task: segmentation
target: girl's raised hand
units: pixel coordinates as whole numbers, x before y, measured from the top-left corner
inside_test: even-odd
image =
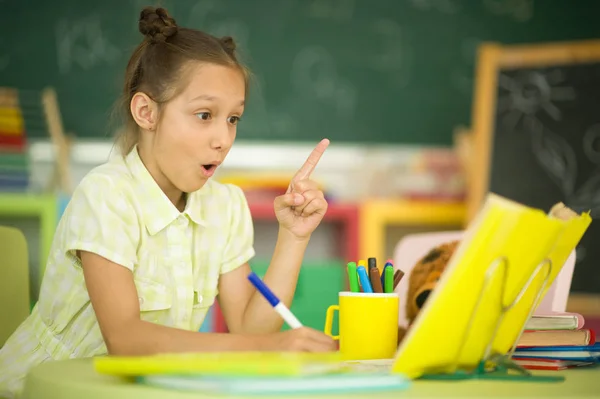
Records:
[[[303,239],[308,238],[320,223],[326,212],[328,206],[322,191],[318,189],[318,185],[314,181],[310,180],[311,175],[329,144],[329,139],[323,139],[313,150],[304,164],[293,177],[285,194],[276,198],[274,204],[275,213],[281,228],[284,228],[298,238]]]

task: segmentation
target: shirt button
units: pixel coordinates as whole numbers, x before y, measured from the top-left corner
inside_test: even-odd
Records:
[[[198,295],[197,299],[198,301],[198,303],[202,303],[203,299],[203,296],[202,295]]]

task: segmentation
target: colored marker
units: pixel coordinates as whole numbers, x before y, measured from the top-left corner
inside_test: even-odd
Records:
[[[393,263],[391,259],[388,259],[385,264],[381,274],[381,283],[384,288],[385,286],[385,280],[384,282],[385,276],[385,269],[388,265],[393,267]]]
[[[389,264],[385,266],[383,275],[382,276],[384,279],[384,292],[387,293],[392,293],[394,290],[394,273],[393,266]]]
[[[352,292],[360,292],[357,271],[357,267],[355,262],[349,262],[347,265],[348,278],[349,282],[350,290]]]
[[[393,284],[394,289],[395,289],[402,279],[404,275],[404,272],[399,269],[395,271],[394,278],[394,286]]]
[[[369,277],[371,277],[371,271],[375,268],[377,268],[376,259],[377,258],[370,257],[372,258],[368,258],[368,267]]]
[[[358,263],[358,267],[362,267],[361,266],[366,269],[366,261],[364,260],[359,260]],[[359,286],[362,287],[362,283],[359,277]]]
[[[381,280],[379,271],[377,267],[372,267],[374,268],[369,269],[370,273],[370,281],[372,286],[373,292],[378,293],[383,293],[383,289],[381,284]]]
[[[302,328],[302,324],[287,307],[264,283],[254,272],[251,272],[248,277],[250,281],[255,287],[265,298],[271,305],[275,310],[292,329]]]
[[[373,292],[369,279],[367,272],[364,266],[358,266],[357,271],[363,290],[363,292],[367,293],[371,293]]]

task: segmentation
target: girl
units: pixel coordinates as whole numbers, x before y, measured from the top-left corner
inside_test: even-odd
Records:
[[[103,355],[144,355],[162,352],[245,350],[278,351],[331,351],[336,349],[333,339],[308,327],[279,333],[283,321],[247,280],[249,259],[254,255],[252,219],[241,189],[209,180],[224,159],[236,137],[236,126],[244,110],[248,73],[236,58],[234,41],[228,37],[219,39],[197,30],[180,28],[163,8],[146,8],[140,13],[139,30],[145,37],[127,64],[123,97],[127,128],[118,141],[124,155],[92,170],[79,184],[58,226],[36,306],[0,351],[0,395],[11,397],[21,391],[25,374],[34,366],[45,361]],[[302,259],[311,235],[327,210],[327,203],[310,176],[329,142],[321,141],[294,177],[286,194],[275,199],[274,208],[281,228],[265,281],[288,306],[292,300]],[[217,294],[230,334],[197,333]]]

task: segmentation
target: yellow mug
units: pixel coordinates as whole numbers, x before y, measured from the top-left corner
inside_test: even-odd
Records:
[[[399,298],[397,293],[371,293],[339,292],[339,305],[333,305],[327,308],[324,333],[339,341],[339,346],[342,357],[347,360],[392,359],[397,351],[398,330]],[[332,330],[333,319],[336,309],[339,313],[339,336],[332,336]]]

